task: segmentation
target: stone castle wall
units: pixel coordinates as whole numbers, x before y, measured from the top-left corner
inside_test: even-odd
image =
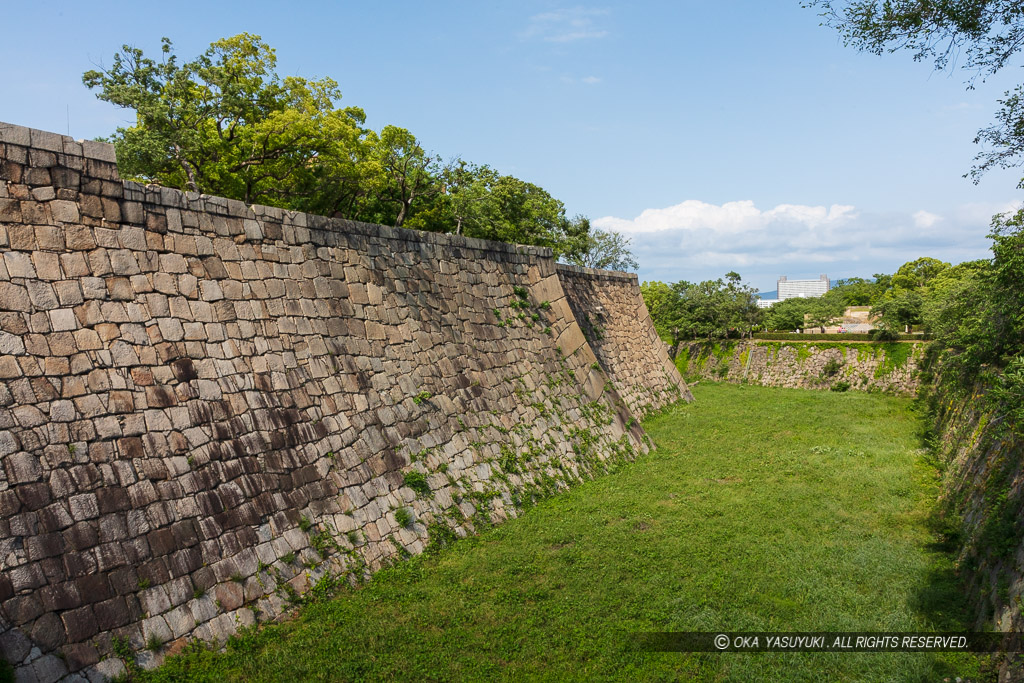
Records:
[[[643,341],[653,333],[634,279],[605,280],[574,270],[568,298],[549,250],[328,219],[119,180],[112,146],[0,123],[0,652],[25,680],[72,680],[119,672],[114,643],[127,642],[146,666],[193,638],[217,640],[260,617],[281,615],[312,583],[332,577],[359,578],[397,558],[517,514],[522,505],[596,474],[649,447],[636,419],[650,406],[689,394],[682,382]],[[588,295],[588,281],[602,306],[607,333],[596,354],[572,312]]]
[[[992,387],[981,381],[970,389],[948,386],[940,381],[927,384],[921,396],[937,420],[931,443],[938,461],[942,463],[942,515],[944,540],[953,542],[956,548],[955,565],[975,613],[974,629],[980,631],[994,630],[1008,634],[1001,652],[992,656],[999,669],[999,681],[1018,681],[1024,679],[1024,656],[1020,645],[1024,627],[1024,462],[1021,436],[1011,428],[1003,411],[995,409],[984,394]],[[941,373],[941,361],[931,364]]]
[[[876,391],[907,395],[915,394],[918,388],[917,367],[924,345],[913,343],[866,343],[737,341],[711,343],[682,343],[677,350],[675,362],[683,376],[771,386],[813,389],[847,388],[851,390]]]
[[[668,355],[668,349],[658,336],[640,292],[637,275],[558,264],[557,271],[574,317],[609,378],[621,393],[628,408],[638,417],[682,398],[691,402],[693,398]]]

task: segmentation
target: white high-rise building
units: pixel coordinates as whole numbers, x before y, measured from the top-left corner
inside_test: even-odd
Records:
[[[826,275],[822,274],[819,279],[813,280],[790,280],[785,276],[781,276],[777,283],[777,296],[779,300],[800,297],[820,297],[829,291],[830,287],[830,281]]]
[[[819,279],[809,280],[790,280],[785,276],[781,276],[777,282],[777,299],[759,299],[756,304],[761,308],[767,308],[779,301],[791,298],[810,298],[823,296],[830,288],[830,281],[826,275],[822,274]]]

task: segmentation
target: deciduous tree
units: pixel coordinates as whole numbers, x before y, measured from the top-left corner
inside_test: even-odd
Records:
[[[591,236],[589,221],[582,217],[569,219],[561,202],[539,186],[489,168],[457,160],[445,165],[408,130],[387,124],[379,133],[366,129],[362,109],[336,107],[341,95],[334,80],[277,76],[275,51],[257,36],[244,33],[215,42],[198,58],[181,64],[169,39],[163,39],[160,59],[151,59],[140,49],[126,45],[114,58],[111,68],[86,71],[82,79],[101,99],[134,111],[135,125],[118,129],[112,137],[123,177],[182,189],[331,216],[552,248],[556,256],[571,258],[593,251],[594,244],[605,245],[603,238]],[[608,264],[637,266],[619,251],[620,261]]]
[[[160,62],[146,57],[140,49],[125,45],[117,55],[111,68],[87,71],[82,78],[87,87],[99,89],[98,98],[135,111],[136,125],[118,129],[113,138],[122,172],[127,176],[183,189],[279,206],[291,206],[293,202],[323,194],[317,182],[327,174],[338,179],[335,190],[347,195],[355,192],[353,177],[363,131],[364,113],[358,108],[338,109],[333,105],[341,96],[334,81],[276,76],[276,53],[257,36],[245,33],[215,42],[197,59],[179,65],[170,40],[164,37]],[[322,197],[312,204],[337,203],[342,200],[323,201]]]
[[[568,258],[569,263],[585,267],[621,271],[635,271],[639,266],[630,248],[631,240],[618,232],[598,229],[588,229],[583,247],[578,253],[574,254]]]

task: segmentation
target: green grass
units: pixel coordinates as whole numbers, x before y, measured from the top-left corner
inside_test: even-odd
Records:
[[[487,680],[940,681],[945,677],[985,680],[985,661],[972,655],[916,653],[646,653],[631,648],[631,634],[646,631],[918,631],[968,630],[967,616],[950,563],[931,524],[938,479],[915,448],[916,419],[907,400],[874,394],[821,392],[700,383],[694,404],[676,406],[644,423],[659,449],[608,475],[547,500],[519,517],[476,537],[378,573],[366,586],[303,608],[299,618],[234,638],[225,654],[194,650],[144,677],[159,681],[414,680]]]

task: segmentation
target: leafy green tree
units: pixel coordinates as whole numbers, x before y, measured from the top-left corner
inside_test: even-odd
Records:
[[[825,333],[825,327],[841,319],[846,307],[840,297],[821,296],[808,299],[806,312],[807,326],[820,328],[820,333]]]
[[[892,275],[880,273],[873,274],[873,279],[876,286],[872,299],[872,303],[874,303],[881,298],[884,294],[892,285]]]
[[[922,257],[902,265],[894,275],[884,277],[885,289],[879,288],[873,299],[872,316],[877,316],[879,327],[892,333],[909,332],[913,327],[923,323],[925,304],[934,283],[940,281],[943,276],[952,267],[948,263],[929,257]]]
[[[991,298],[990,261],[973,261],[954,266],[946,270],[933,281],[931,290],[924,298],[922,309],[922,325],[943,347],[962,350],[971,349],[990,348],[992,344],[991,338],[993,331],[989,323],[987,306],[983,305]]]
[[[975,144],[984,144],[990,148],[975,155],[975,165],[969,173],[976,184],[985,172],[994,168],[1009,168],[1018,167],[1024,164],[1024,86],[1017,86],[1011,91],[1005,92],[1003,98],[997,101],[1000,107],[996,113],[994,124],[980,130],[974,140]],[[1018,189],[1024,189],[1024,178],[1017,185]]]
[[[469,236],[515,243],[555,247],[559,242],[567,223],[563,204],[537,185],[506,175],[498,177],[491,186],[491,194],[494,210],[489,220],[475,230],[466,232]]]
[[[912,290],[896,290],[893,294],[873,307],[871,311],[872,316],[878,316],[878,323],[880,328],[894,332],[910,332],[913,326],[919,324],[922,319],[923,298],[920,291]]]
[[[452,232],[478,238],[551,247],[556,257],[571,261],[586,251],[590,244],[590,222],[584,216],[566,217],[563,204],[540,187],[500,173],[486,165],[478,165],[456,159],[437,171],[441,192],[424,202],[406,225],[413,228],[443,232]]]
[[[559,234],[559,240],[553,250],[557,258],[569,263],[582,259],[582,254],[590,248],[592,228],[589,219],[581,214],[577,215],[570,219],[563,218]],[[630,270],[629,265],[633,271],[638,268],[638,264],[634,261],[629,262],[623,261],[618,264],[610,262],[605,266],[609,269]],[[631,259],[632,254],[628,252]]]
[[[999,359],[1000,365],[1007,364],[1012,357],[1024,354],[1024,208],[1009,216],[996,216],[993,220],[991,233],[993,257],[992,265],[990,306],[994,340],[991,356]]]
[[[140,49],[125,45],[110,69],[87,71],[82,78],[86,86],[99,89],[98,98],[135,111],[136,126],[118,129],[113,138],[122,171],[127,176],[192,191],[209,193],[284,207],[322,193],[318,184],[326,174],[338,179],[332,189],[340,195],[356,194],[355,164],[359,156],[365,116],[359,108],[336,109],[333,103],[341,98],[335,81],[276,76],[276,53],[257,36],[244,33],[215,42],[195,60],[179,64],[170,39],[163,38],[161,62],[146,57]],[[344,203],[345,199],[335,198],[320,204]]]
[[[563,204],[537,185],[462,161],[443,164],[408,130],[387,124],[379,133],[366,129],[362,109],[335,107],[341,95],[334,81],[277,76],[275,52],[260,37],[244,33],[214,42],[199,58],[181,63],[169,39],[163,38],[160,60],[150,59],[140,49],[125,45],[115,57],[112,68],[87,71],[82,80],[101,99],[135,111],[136,125],[117,129],[113,137],[122,176],[145,182],[336,217],[548,247],[561,257],[582,256],[607,242],[591,236],[589,220],[566,217]]]
[[[660,337],[667,342],[674,345],[675,341],[672,330],[678,327],[678,323],[676,319],[680,313],[681,305],[678,291],[671,285],[658,281],[647,281],[640,284],[641,293],[656,330]]]
[[[859,277],[837,280],[829,291],[827,295],[840,297],[846,306],[866,306],[871,304],[883,288],[878,282],[878,275],[875,280],[869,280]]]
[[[445,204],[444,214],[446,224],[454,223],[454,234],[482,233],[496,218],[496,207],[492,194],[492,187],[500,176],[498,172],[486,165],[479,166],[460,159],[449,164],[445,169],[443,177]]]
[[[606,231],[598,229],[588,231],[584,248],[571,255],[567,260],[571,264],[585,267],[621,271],[633,271],[638,269],[639,265],[629,247],[631,243],[630,239],[615,231]]]
[[[589,222],[579,217],[572,219],[566,217],[563,204],[542,188],[509,175],[501,175],[486,167],[480,167],[464,178],[461,185],[454,186],[449,199],[450,223],[467,236],[490,240],[550,247],[557,257],[574,254],[580,249],[590,228]]]
[[[368,179],[369,210],[364,215],[364,220],[401,227],[414,212],[416,205],[442,192],[440,158],[425,151],[414,135],[404,128],[388,125],[378,134],[371,132],[367,135],[366,175]]]
[[[902,265],[892,277],[889,284],[891,288],[909,290],[918,290],[927,288],[932,281],[943,272],[950,267],[950,264],[930,257],[922,257]]]
[[[738,273],[732,272],[726,275],[726,280],[718,279],[695,283],[681,281],[676,283],[648,282],[641,285],[641,292],[659,335],[669,343],[673,353],[680,341],[702,338],[709,340],[728,337],[735,333],[749,336],[761,321],[762,313],[756,306],[756,294],[754,289],[743,284]]]
[[[751,286],[743,283],[740,275],[734,271],[726,273],[726,296],[730,304],[731,319],[729,323],[730,327],[740,330],[743,335],[751,337],[755,328],[759,326],[764,317],[763,310],[757,306],[757,290]]]
[[[811,0],[804,5],[821,9],[827,24],[840,30],[847,44],[874,54],[910,49],[915,61],[934,60],[936,69],[946,69],[954,58],[959,58],[966,69],[983,74],[992,74],[1005,66],[1024,41],[1024,13],[1016,0],[834,0]]]
[[[673,355],[677,344],[683,339],[690,338],[690,311],[684,296],[692,285],[688,282],[667,283],[654,281],[641,283],[641,293],[659,336],[670,345],[670,351]]]
[[[801,330],[807,327],[806,315],[809,310],[811,299],[796,297],[783,300],[772,305],[767,311],[765,317],[765,328],[775,331],[788,331]]]

